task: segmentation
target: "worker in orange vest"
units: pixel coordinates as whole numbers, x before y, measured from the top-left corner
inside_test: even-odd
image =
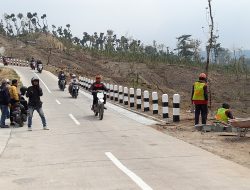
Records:
[[[202,119],[202,124],[206,125],[208,110],[208,94],[207,81],[207,77],[205,73],[201,73],[199,76],[199,80],[193,84],[192,94],[191,98],[192,102],[195,106],[195,125],[197,125],[199,124],[199,120],[200,114]]]

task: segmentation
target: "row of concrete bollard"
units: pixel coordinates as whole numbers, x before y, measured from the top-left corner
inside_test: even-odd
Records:
[[[6,58],[7,63],[11,65],[22,66],[29,66],[29,61],[27,61],[19,59]]]
[[[150,110],[150,95],[149,91],[144,91],[142,95],[142,89],[138,89],[130,88],[129,89],[126,87],[105,83],[105,85],[108,89],[109,90],[106,94],[107,98],[121,104],[127,105],[131,108],[135,108],[135,104],[136,105],[136,109],[141,110],[143,106],[143,111],[145,112],[149,112]],[[174,94],[173,97],[173,122],[179,122],[180,120],[180,95],[178,94]],[[165,119],[169,118],[169,101],[168,103],[169,98],[167,94],[163,94],[162,97],[162,117]],[[159,112],[158,92],[152,92],[152,110],[153,114],[158,114]],[[88,90],[94,81],[85,77],[79,77],[80,84],[84,89]],[[143,94],[143,98],[142,100],[142,96]]]

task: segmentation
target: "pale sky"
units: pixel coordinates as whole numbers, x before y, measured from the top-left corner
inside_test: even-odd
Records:
[[[53,24],[57,26],[64,26],[70,23],[72,31],[75,36],[81,37],[83,32],[87,31],[90,35],[94,32],[106,32],[108,28],[114,30],[118,36],[124,35],[131,36],[136,39],[140,39],[145,44],[152,44],[153,40],[156,40],[158,44],[164,44],[172,49],[176,47],[176,37],[185,34],[191,34],[193,38],[203,41],[203,47],[208,38],[208,28],[206,12],[206,8],[208,4],[207,0],[0,0],[0,14],[8,13],[9,14],[13,13],[17,14],[20,12],[24,14],[28,12],[37,12],[40,16],[44,13],[47,15],[49,27]],[[250,14],[250,0],[212,0],[213,11],[216,29],[218,30],[219,40],[223,46],[230,49],[239,48],[250,49],[250,26],[249,22]]]

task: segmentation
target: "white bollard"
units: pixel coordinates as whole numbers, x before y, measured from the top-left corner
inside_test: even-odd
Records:
[[[114,88],[113,84],[110,84],[110,100],[113,100],[114,98]]]
[[[114,100],[117,101],[118,101],[118,85],[114,85]]]
[[[134,95],[135,91],[134,88],[130,88],[130,94],[129,92],[130,96],[130,107],[134,107],[134,101],[135,103],[134,99]]]
[[[149,92],[148,91],[144,91],[144,112],[146,112],[150,110],[149,105]]]
[[[128,105],[128,88],[126,87],[124,87],[124,105]]]
[[[91,86],[91,79],[88,79],[88,83],[87,90],[89,90]]]
[[[173,122],[179,122],[180,120],[180,95],[178,94],[174,94],[173,97]]]
[[[142,103],[141,99],[142,95],[141,97],[142,93],[141,95],[141,89],[137,89],[136,92],[136,101],[137,109],[141,109],[141,105]]]
[[[106,94],[107,98],[110,98],[110,85],[111,84],[107,83],[107,86],[106,86],[108,90],[107,92],[107,96]]]
[[[162,110],[163,118],[169,118],[169,114],[168,101],[168,95],[167,94],[163,94],[162,97]]]
[[[82,88],[82,78],[83,77],[79,76],[79,84]]]
[[[89,89],[95,81],[91,79],[90,82],[90,86]]]
[[[152,92],[152,100],[153,110],[153,114],[158,114],[158,93],[156,92]]]
[[[121,86],[119,86],[119,103],[123,103],[123,87]]]
[[[88,90],[88,78],[86,78],[86,84],[85,89]]]
[[[86,77],[83,77],[83,87],[85,90],[86,86]]]

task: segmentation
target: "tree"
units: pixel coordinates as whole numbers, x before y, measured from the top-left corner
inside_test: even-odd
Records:
[[[27,18],[29,19],[28,25],[29,29],[29,34],[31,31],[31,22],[33,21],[31,21],[33,17],[33,13],[32,15],[29,11],[27,14]]]
[[[209,12],[208,12],[210,20],[209,27],[209,31],[210,29],[209,34],[210,36],[208,42],[207,49],[206,47],[207,53],[207,59],[206,64],[205,71],[208,77],[209,66],[210,62],[210,55],[212,47],[213,47],[214,39],[217,39],[215,38],[214,37],[214,21],[212,13],[212,9],[211,2],[213,0],[208,0],[208,6]]]
[[[188,60],[192,60],[194,55],[195,55],[195,51],[199,48],[196,46],[200,44],[198,43],[189,37],[191,37],[191,35],[183,35],[179,37],[177,37],[178,42],[177,43],[177,48],[174,50],[178,50],[178,56],[181,56],[179,57],[184,58]]]
[[[42,28],[43,32],[47,32],[48,28],[47,19],[46,20],[47,15],[45,14],[44,13],[41,17],[41,18],[43,21],[43,30]]]
[[[24,29],[25,27],[24,21],[22,20],[23,18],[23,14],[22,13],[18,13],[17,17],[19,18],[20,22],[20,27],[18,29],[19,34],[22,33],[26,33],[24,31],[26,30]],[[20,33],[20,30],[22,27],[22,31]]]
[[[52,33],[56,38],[57,36],[57,32],[55,31],[56,27],[55,25],[52,25]]]
[[[38,25],[40,30],[41,30],[41,26],[40,23],[39,18],[36,12],[34,14],[33,12],[33,17],[35,17],[37,22],[36,25]]]

